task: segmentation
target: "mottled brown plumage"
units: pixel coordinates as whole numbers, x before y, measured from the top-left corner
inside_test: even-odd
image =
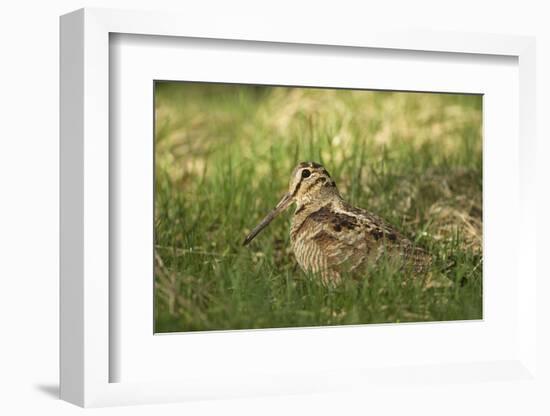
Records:
[[[365,210],[354,207],[344,201],[337,189],[336,185],[325,168],[320,164],[312,162],[302,162],[293,171],[289,186],[289,192],[283,196],[273,211],[267,215],[259,225],[245,238],[244,245],[248,243],[280,213],[295,202],[296,206],[290,229],[291,244],[298,263],[304,271],[319,275],[325,284],[340,282],[342,273],[351,272],[358,274],[369,266],[377,263],[383,257],[391,261],[395,261],[404,266],[409,264],[416,273],[426,270],[432,261],[426,252],[416,247],[396,229],[379,217]]]

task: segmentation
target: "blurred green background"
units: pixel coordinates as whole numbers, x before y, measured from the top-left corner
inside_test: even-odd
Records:
[[[421,321],[481,319],[482,310],[482,96],[474,95],[365,91],[174,82],[155,83],[155,332],[161,332]],[[327,288],[306,277],[296,265],[289,242],[290,212],[276,220],[247,247],[242,247],[242,239],[275,204],[287,188],[292,169],[299,161],[321,161],[335,180],[345,200],[380,215],[430,252],[434,258],[434,272],[442,276],[441,283],[428,286],[380,268],[364,279],[350,279],[336,288]]]

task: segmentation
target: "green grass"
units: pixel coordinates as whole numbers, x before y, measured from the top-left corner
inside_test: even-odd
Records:
[[[155,91],[156,120],[155,143],[156,184],[155,198],[155,332],[161,332],[452,320],[478,319],[482,318],[482,101],[480,96],[335,90],[158,82]],[[434,274],[449,284],[427,286],[381,264],[361,279],[346,279],[344,284],[329,289],[298,268],[291,250],[288,235],[291,211],[278,218],[247,247],[242,247],[243,238],[274,205],[287,188],[291,170],[299,161],[322,161],[333,177],[346,200],[384,217],[434,256]]]

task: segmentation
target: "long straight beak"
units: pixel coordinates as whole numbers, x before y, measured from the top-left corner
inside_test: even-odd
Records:
[[[287,208],[291,204],[292,200],[291,194],[286,193],[281,199],[276,206],[251,232],[245,239],[242,246],[246,246],[251,241],[277,216]]]

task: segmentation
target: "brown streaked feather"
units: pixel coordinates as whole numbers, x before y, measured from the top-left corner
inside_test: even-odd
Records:
[[[422,250],[414,247],[412,243],[393,227],[379,217],[364,210],[352,207],[345,203],[336,208],[329,203],[312,212],[301,222],[293,221],[291,229],[291,239],[297,260],[301,264],[303,269],[318,272],[322,275],[324,281],[339,281],[341,272],[352,272],[360,266],[367,266],[379,260],[381,256],[387,253],[413,263],[415,271],[420,272],[430,263],[428,255]]]

